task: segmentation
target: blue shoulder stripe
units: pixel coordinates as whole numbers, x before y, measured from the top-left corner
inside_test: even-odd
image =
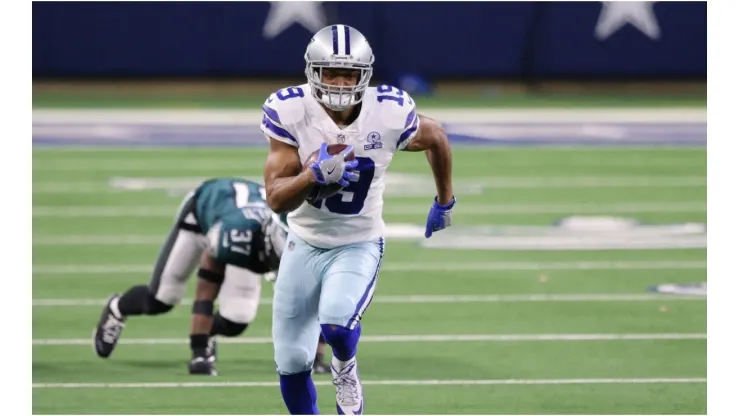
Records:
[[[401,134],[397,142],[396,147],[397,148],[406,140],[413,134],[417,131],[419,124],[419,117],[414,113],[415,118],[412,125]]]
[[[264,115],[262,120],[262,124],[271,132],[277,136],[283,138],[291,140],[297,144],[297,140],[290,133],[283,129],[277,126],[265,115]]]
[[[263,111],[273,122],[278,124],[282,124],[282,123],[276,110],[273,109],[264,105],[262,107]]]

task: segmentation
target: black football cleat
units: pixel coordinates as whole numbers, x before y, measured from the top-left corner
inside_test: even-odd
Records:
[[[93,337],[94,349],[97,355],[102,358],[107,358],[111,355],[117,344],[122,331],[125,326],[125,317],[120,318],[116,317],[110,307],[111,302],[115,299],[119,298],[121,294],[114,294],[108,300],[101,314],[98,324],[93,333]]]
[[[199,375],[216,376],[217,372],[214,361],[211,357],[207,356],[194,356],[190,362],[188,367],[190,375]]]

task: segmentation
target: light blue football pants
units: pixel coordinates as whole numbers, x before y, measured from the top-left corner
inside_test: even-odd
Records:
[[[321,324],[336,325],[354,329],[372,300],[384,251],[384,242],[382,238],[376,241],[355,243],[330,249],[316,248],[291,233],[289,233],[281,260],[277,279],[274,287],[272,333],[274,348],[274,356],[278,373],[288,375],[310,370],[315,357]]]

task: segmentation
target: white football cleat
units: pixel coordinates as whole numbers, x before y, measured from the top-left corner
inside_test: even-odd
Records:
[[[345,415],[360,415],[363,413],[364,401],[364,396],[361,383],[357,369],[357,364],[356,357],[353,357],[345,367],[341,370],[337,370],[340,366],[340,362],[336,357],[332,357],[331,369],[333,377],[333,384],[337,387],[336,400],[336,405],[338,414]]]

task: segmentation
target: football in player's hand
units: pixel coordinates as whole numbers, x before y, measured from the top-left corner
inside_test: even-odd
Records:
[[[310,202],[327,198],[334,195],[342,189],[342,186],[336,183],[326,185],[316,184],[306,199]],[[349,145],[343,144],[329,144],[327,147],[327,152],[331,155],[335,155],[340,153]],[[320,149],[317,149],[308,157],[303,166],[304,169],[309,168],[318,158]],[[354,151],[345,156],[345,161],[350,161],[355,159]]]

